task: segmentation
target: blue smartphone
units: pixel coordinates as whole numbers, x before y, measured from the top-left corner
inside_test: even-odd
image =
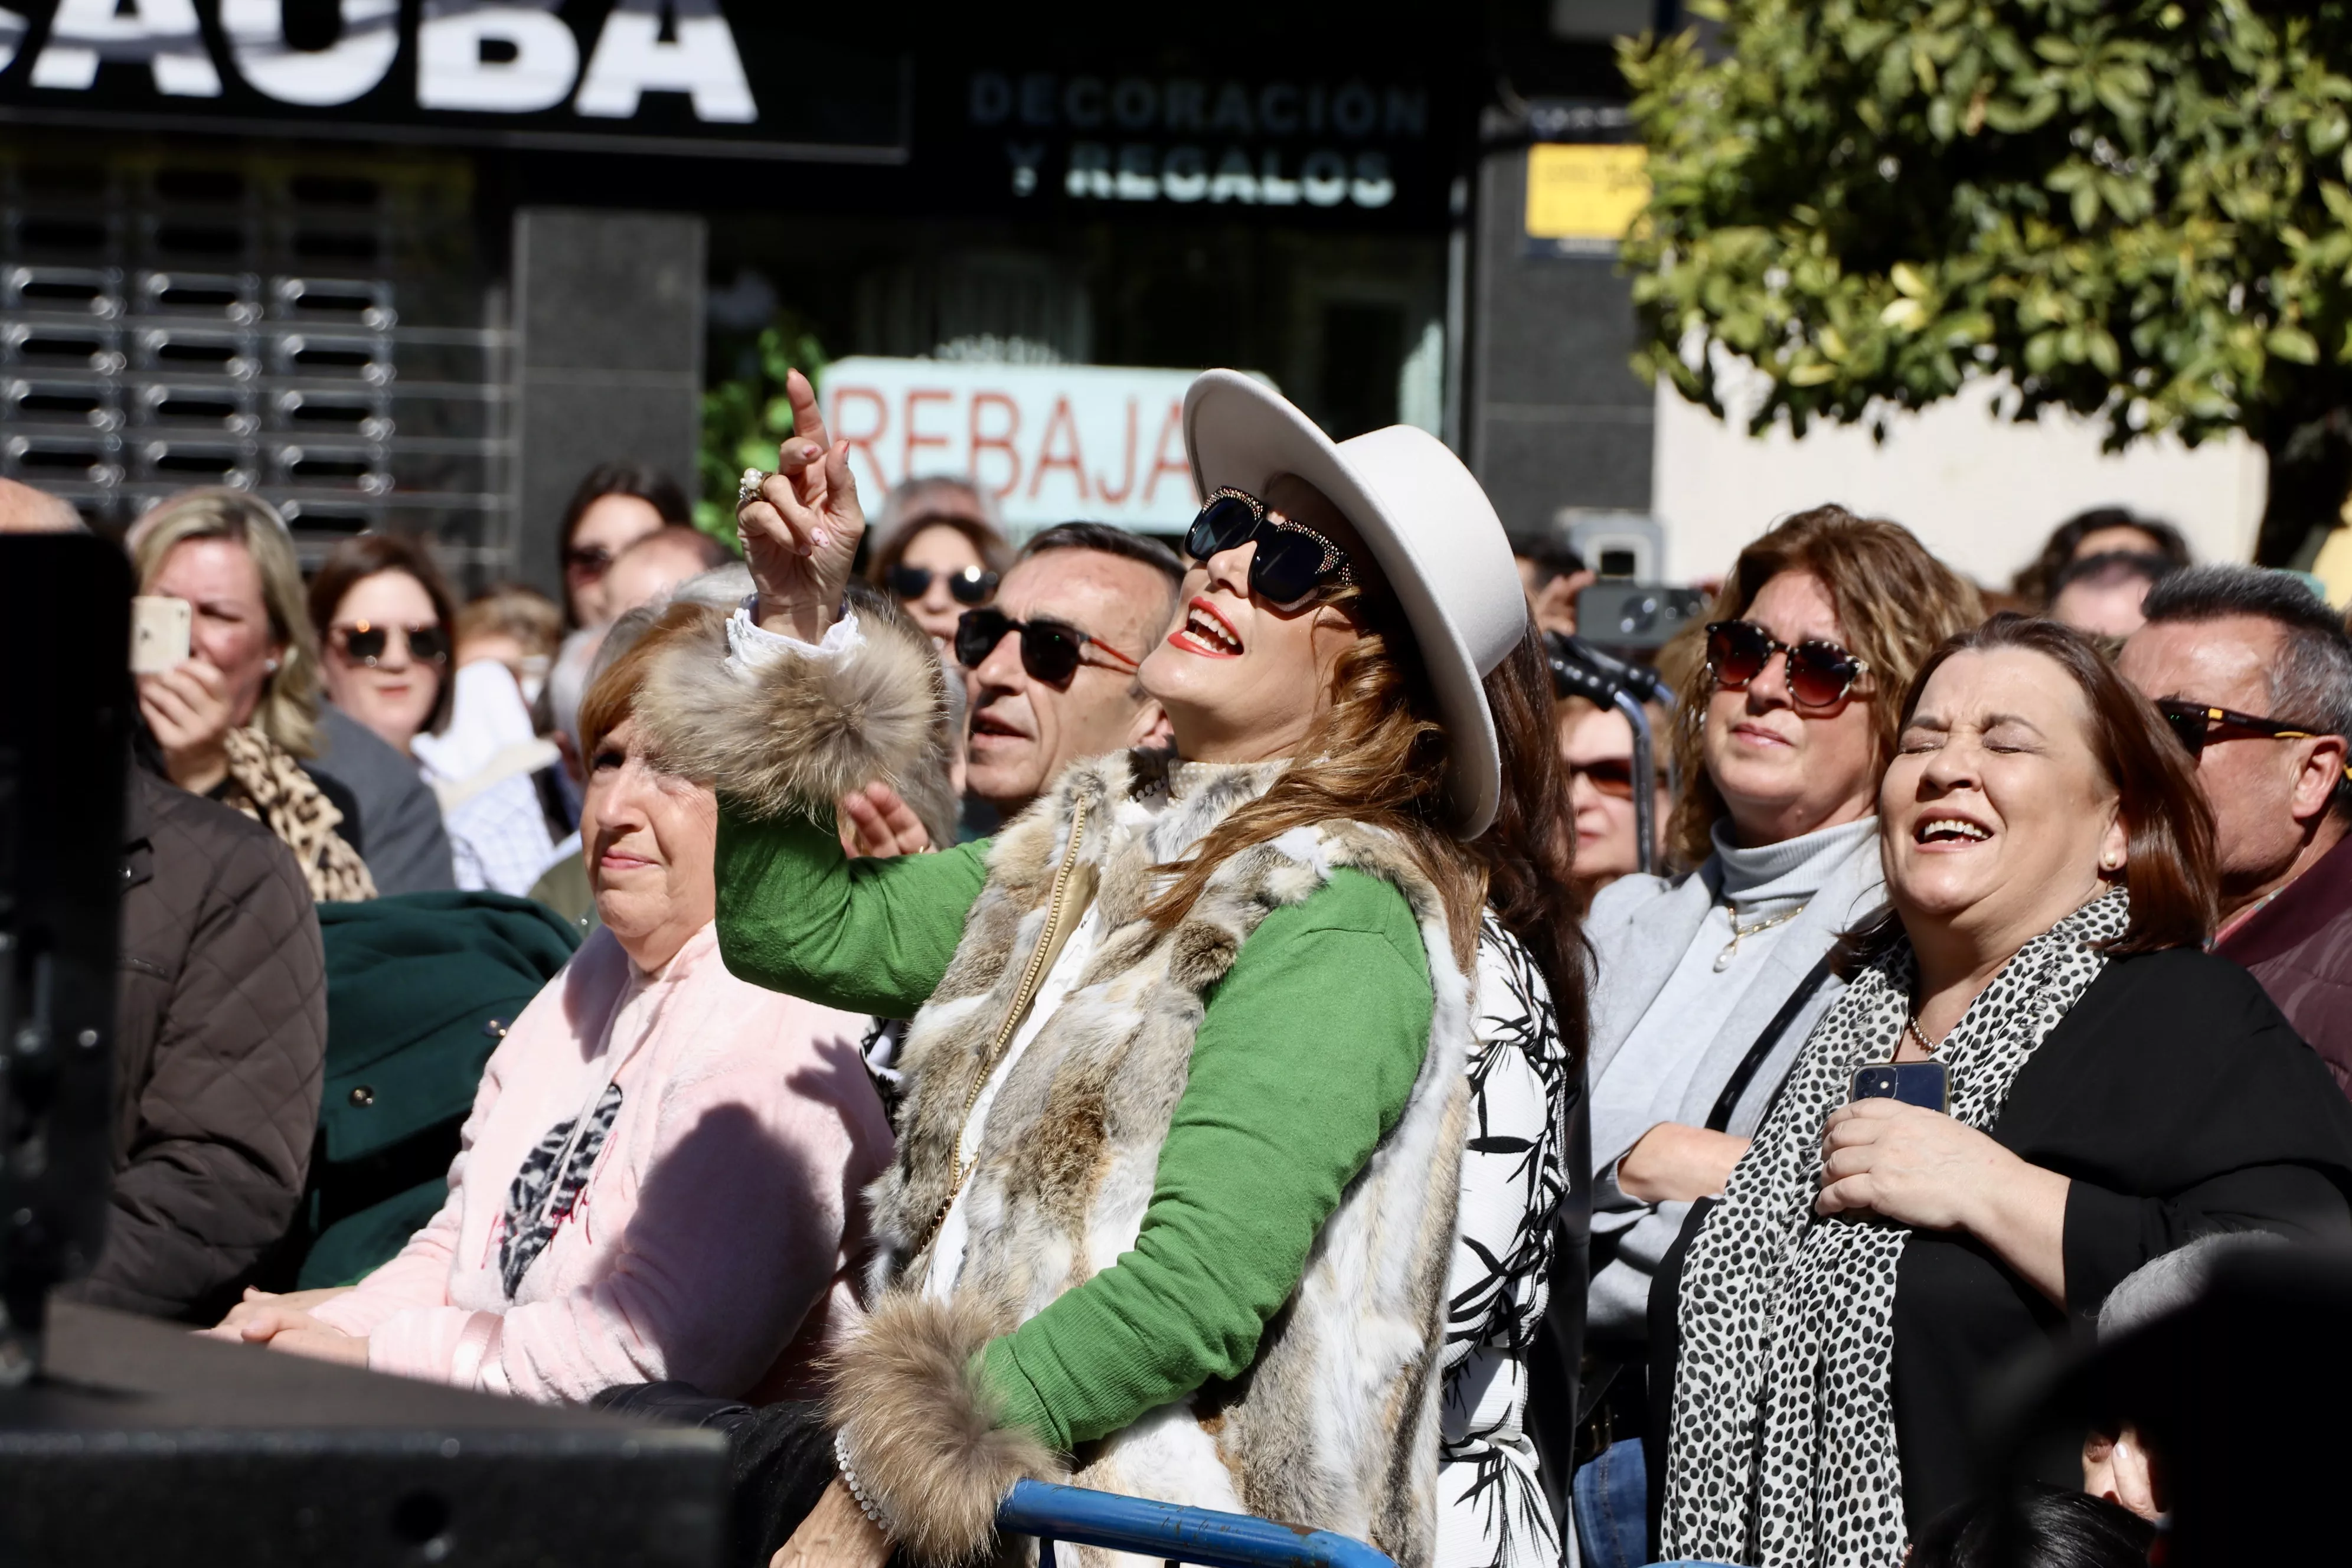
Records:
[[[1858,1069],[1852,1077],[1850,1101],[1882,1097],[1940,1112],[1948,1112],[1948,1069],[1944,1062],[1926,1062],[1871,1065]]]

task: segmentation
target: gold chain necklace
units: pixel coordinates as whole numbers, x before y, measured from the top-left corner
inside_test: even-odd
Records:
[[[1725,909],[1732,931],[1732,938],[1713,962],[1713,972],[1721,973],[1733,963],[1742,940],[1787,922],[1801,913],[1807,904],[1801,903],[1779,914],[1764,918],[1744,926],[1739,921],[1735,904],[1727,899]]]

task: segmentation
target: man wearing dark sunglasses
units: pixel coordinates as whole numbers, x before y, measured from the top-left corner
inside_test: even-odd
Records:
[[[2221,898],[2216,951],[2247,966],[2352,1093],[2352,804],[2347,735],[2352,732],[2352,644],[2336,615],[2291,574],[2219,564],[2188,568],[2156,584],[2142,607],[2147,622],[2126,643],[2117,661],[2122,673],[2150,698],[2192,756],[2216,822]]]
[[[969,671],[971,694],[966,791],[1006,818],[1024,808],[1076,758],[1165,742],[1168,721],[1136,681],[1135,668],[1170,626],[1181,571],[1174,554],[1155,542],[1101,524],[1080,522],[1050,527],[1029,541],[1003,579],[992,605],[963,613],[954,642],[957,660]]]

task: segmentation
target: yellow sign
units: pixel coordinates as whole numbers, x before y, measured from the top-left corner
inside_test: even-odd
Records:
[[[1622,238],[1648,202],[1650,188],[1645,171],[1646,149],[1638,145],[1537,143],[1528,149],[1525,231],[1532,238],[1606,243],[1612,247]]]

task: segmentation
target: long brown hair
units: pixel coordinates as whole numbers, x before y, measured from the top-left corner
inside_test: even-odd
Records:
[[[2212,813],[2196,777],[2194,763],[2149,700],[2127,683],[2084,634],[2053,621],[2007,612],[1948,639],[1922,664],[1899,709],[1899,722],[1907,724],[1933,672],[1957,653],[2014,649],[2041,654],[2063,670],[2084,696],[2090,718],[2086,734],[2093,755],[2119,796],[2119,816],[2126,830],[2126,862],[2117,878],[2129,890],[2131,908],[2127,930],[2105,950],[2119,955],[2202,943],[2216,923],[2218,906],[2218,861]]]
[[[1486,877],[1455,839],[1448,825],[1452,806],[1445,785],[1448,748],[1409,632],[1386,595],[1373,600],[1360,584],[1348,584],[1320,602],[1353,618],[1363,633],[1336,663],[1329,706],[1310,729],[1295,761],[1263,795],[1230,814],[1178,868],[1177,879],[1145,912],[1160,930],[1171,929],[1188,913],[1217,869],[1237,853],[1297,827],[1344,819],[1386,829],[1397,837],[1443,900],[1456,961],[1466,971],[1475,953]]]
[[[1820,580],[1832,602],[1848,649],[1869,664],[1870,672],[1853,700],[1873,702],[1874,778],[1891,758],[1900,722],[1889,695],[1906,689],[1923,659],[1946,638],[1982,620],[1984,611],[1976,587],[1934,558],[1909,531],[1890,521],[1863,518],[1833,504],[1790,516],[1744,549],[1717,595],[1708,621],[1744,617],[1767,583],[1784,573],[1805,573]],[[1708,665],[1701,660],[1682,682],[1672,740],[1675,764],[1684,790],[1670,819],[1669,842],[1687,864],[1697,865],[1712,853],[1711,829],[1727,809],[1704,764],[1702,738],[1714,680]]]
[[[1573,875],[1574,814],[1555,725],[1552,679],[1539,633],[1530,621],[1526,636],[1483,682],[1498,738],[1502,786],[1495,822],[1467,850],[1486,873],[1486,902],[1505,927],[1526,946],[1546,980],[1572,1072],[1581,1073],[1588,1032],[1585,952]]]

